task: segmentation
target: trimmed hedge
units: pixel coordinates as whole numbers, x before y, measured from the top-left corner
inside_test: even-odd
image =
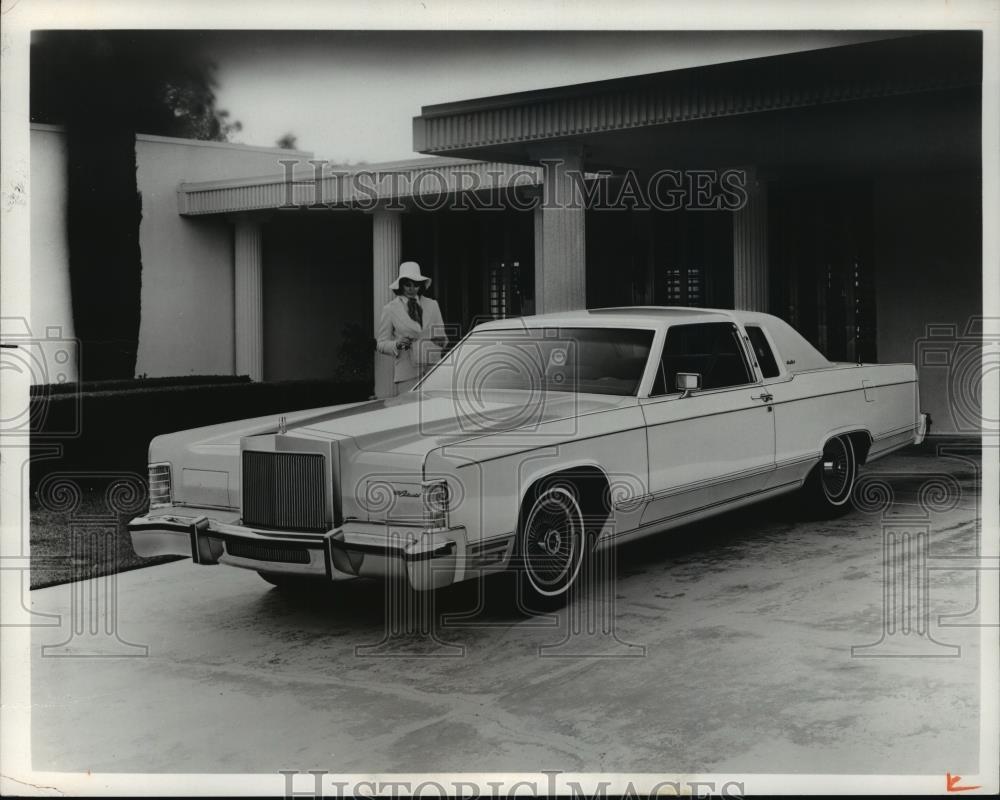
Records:
[[[365,400],[372,395],[372,384],[302,380],[292,381],[252,383],[247,381],[192,385],[184,382],[171,385],[146,380],[140,388],[34,396],[31,400],[31,489],[33,493],[42,477],[54,472],[79,474],[78,482],[87,485],[106,483],[116,474],[129,473],[145,475],[149,441],[159,434],[241,419]],[[52,456],[53,445],[61,447],[61,456]]]
[[[34,385],[30,387],[30,397],[38,397],[100,391],[118,391],[158,387],[239,383],[250,383],[250,378],[246,375],[192,375],[188,376],[98,380],[56,384]]]

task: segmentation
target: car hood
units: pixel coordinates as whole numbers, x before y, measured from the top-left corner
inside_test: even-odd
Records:
[[[352,406],[288,425],[288,434],[293,435],[298,431],[311,437],[326,436],[339,439],[350,438],[360,450],[422,456],[432,449],[484,436],[510,431],[557,428],[560,420],[573,420],[577,415],[616,408],[635,402],[634,398],[605,395],[586,395],[564,392],[498,391],[473,395],[439,392],[409,392],[398,397]]]
[[[575,434],[577,416],[636,404],[636,398],[551,392],[541,393],[507,391],[461,396],[449,393],[409,392],[399,397],[242,420],[157,436],[150,445],[150,463],[173,463],[175,497],[178,501],[227,507],[239,507],[238,460],[242,441],[253,450],[252,438],[278,435],[340,442],[344,484],[357,483],[363,475],[388,470],[402,474],[421,475],[427,454],[436,448],[506,432],[517,437],[543,431],[549,443]]]

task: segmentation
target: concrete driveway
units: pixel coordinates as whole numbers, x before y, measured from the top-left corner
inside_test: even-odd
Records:
[[[322,768],[332,772],[563,771],[663,772],[972,774],[978,771],[980,683],[975,571],[968,568],[976,546],[978,490],[976,455],[931,456],[910,451],[871,465],[864,508],[832,522],[800,522],[789,513],[787,501],[772,503],[621,548],[611,590],[613,631],[586,632],[596,606],[584,601],[553,617],[526,617],[511,604],[504,578],[455,587],[436,596],[437,612],[453,615],[432,637],[413,633],[384,640],[386,603],[382,586],[359,582],[290,598],[248,571],[178,562],[79,584],[32,591],[34,610],[64,615],[62,626],[34,630],[32,746],[34,770],[116,772],[268,772]],[[901,609],[886,609],[883,590],[905,598],[906,576],[927,593],[926,615],[917,594],[905,633]],[[914,548],[885,582],[885,544],[890,554]],[[118,612],[110,633],[94,611],[106,603]],[[479,587],[487,593],[485,607],[473,614]],[[923,544],[929,544],[928,572],[920,573]]]

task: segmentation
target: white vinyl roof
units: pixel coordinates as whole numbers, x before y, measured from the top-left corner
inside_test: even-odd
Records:
[[[638,327],[659,328],[672,322],[716,322],[734,318],[736,312],[729,310],[680,307],[635,306],[580,310],[554,313],[486,322],[478,327],[485,329],[507,329],[520,327],[529,328],[581,326],[586,327]]]
[[[477,326],[476,330],[500,330],[574,327],[637,328],[661,329],[673,324],[686,324],[733,321],[746,325],[759,325],[769,334],[781,359],[783,370],[789,373],[801,372],[829,367],[831,363],[798,332],[783,320],[775,316],[759,312],[724,309],[710,309],[683,307],[635,306],[569,311],[517,318],[490,321]]]

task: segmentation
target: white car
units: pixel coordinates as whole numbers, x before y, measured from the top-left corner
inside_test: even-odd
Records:
[[[929,418],[919,412],[915,366],[831,363],[784,321],[763,313],[687,308],[632,307],[591,310],[494,321],[478,326],[451,350],[413,390],[398,397],[223,424],[156,437],[149,448],[150,510],[128,526],[138,555],[183,554],[200,564],[251,568],[276,585],[300,584],[304,579],[405,578],[414,589],[433,589],[508,568],[518,571],[526,596],[552,601],[564,599],[592,550],[662,531],[786,493],[803,491],[810,511],[835,512],[848,506],[859,466],[923,439]]]

